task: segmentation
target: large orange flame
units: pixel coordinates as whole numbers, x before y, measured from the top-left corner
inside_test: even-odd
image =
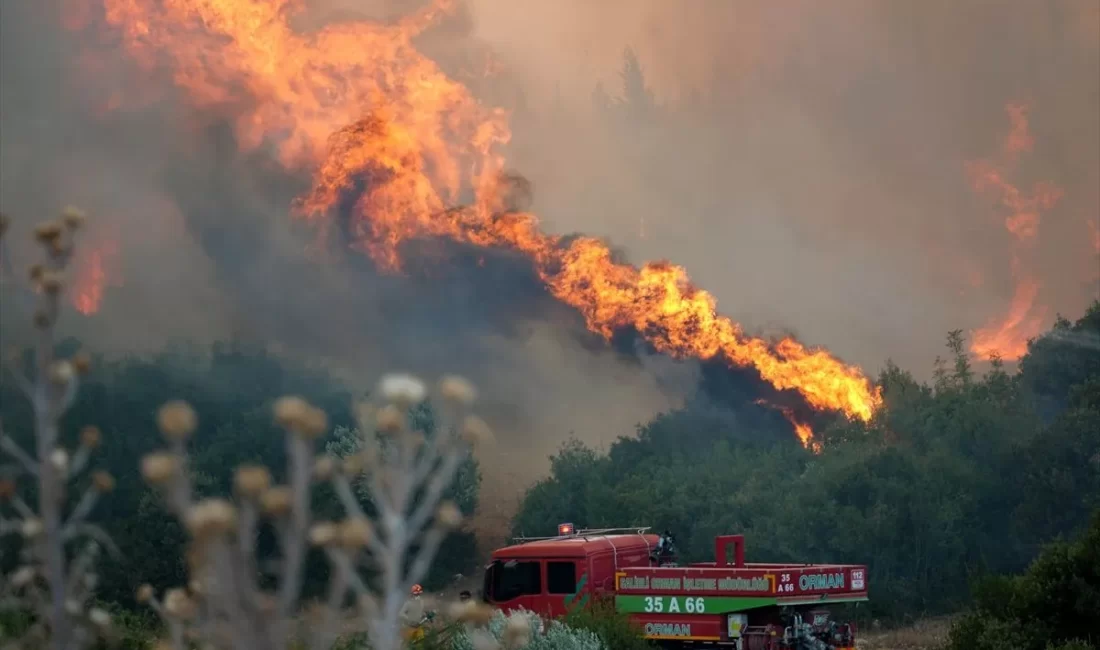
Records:
[[[1063,190],[1048,182],[1036,183],[1027,195],[1005,178],[1016,169],[1022,154],[1032,151],[1034,139],[1029,130],[1026,105],[1012,103],[1005,107],[1011,126],[998,158],[968,163],[967,170],[975,191],[993,198],[1005,214],[1004,225],[1013,238],[1012,274],[1015,282],[1015,291],[1007,315],[992,320],[973,333],[971,351],[983,358],[1001,357],[1007,359],[1017,359],[1027,353],[1027,341],[1041,333],[1047,316],[1045,307],[1037,301],[1041,285],[1032,272],[1030,252],[1038,235],[1041,214],[1054,208],[1063,196]]]
[[[752,366],[775,388],[797,390],[810,405],[868,421],[882,401],[880,393],[858,368],[788,337],[774,345],[746,335],[736,323],[717,314],[714,296],[692,285],[683,268],[664,262],[646,264],[640,269],[614,261],[607,245],[593,238],[566,240],[542,232],[534,214],[510,210],[509,185],[501,182],[504,161],[497,149],[511,138],[505,111],[486,107],[415,48],[411,40],[452,7],[449,1],[438,1],[396,23],[355,22],[330,25],[307,35],[291,29],[288,18],[305,7],[301,0],[106,0],[106,19],[121,32],[126,48],[146,65],[170,64],[176,82],[200,108],[225,111],[233,118],[241,145],[249,149],[274,144],[285,167],[313,171],[313,189],[296,203],[295,213],[324,229],[340,199],[366,177],[366,187],[352,210],[356,242],[386,270],[400,269],[399,243],[418,236],[443,236],[475,245],[507,248],[529,256],[552,295],[580,310],[591,330],[609,338],[617,328],[634,328],[657,348],[671,355],[721,359],[739,366]],[[799,433],[808,442],[808,427]]]

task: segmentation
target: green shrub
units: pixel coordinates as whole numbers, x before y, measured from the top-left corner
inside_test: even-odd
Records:
[[[552,621],[547,625],[534,613],[522,611],[514,612],[507,616],[498,610],[491,619],[487,631],[488,635],[498,642],[503,640],[506,628],[511,624],[521,623],[527,627],[531,642],[523,646],[524,650],[612,650],[601,642],[600,637],[592,631],[574,628],[560,621]],[[475,650],[475,635],[486,632],[476,630],[472,631],[462,628],[454,636],[449,650]]]
[[[1048,644],[1046,650],[1096,650],[1097,645],[1080,640],[1072,640],[1056,646],[1052,644]]]
[[[560,621],[553,621],[546,625],[535,613],[521,611],[507,615],[497,610],[485,629],[471,629],[457,623],[452,623],[431,631],[425,638],[410,644],[410,650],[474,650],[477,646],[475,642],[478,635],[487,635],[499,643],[503,640],[509,623],[519,622],[527,631],[529,642],[522,646],[523,650],[613,650],[614,647],[603,644],[600,637],[593,631],[575,628]],[[356,635],[342,640],[332,650],[370,650],[369,644],[364,636]]]
[[[0,643],[9,641],[23,636],[32,624],[33,620],[31,614],[24,610],[10,609],[8,610],[0,610]]]
[[[630,622],[628,615],[616,612],[613,601],[606,599],[597,599],[588,608],[575,610],[563,619],[566,625],[573,629],[590,631],[598,636],[607,650],[649,650],[656,647],[644,637],[639,629]]]
[[[949,637],[949,650],[996,650],[1004,647],[1019,650],[1070,650],[1095,649],[1098,637],[1095,630],[1096,612],[1100,611],[1100,510],[1092,518],[1091,526],[1082,538],[1073,543],[1052,545],[1045,549],[1023,576],[987,578],[974,587],[974,606],[952,626]]]
[[[153,642],[163,635],[164,629],[160,621],[154,616],[146,612],[135,612],[113,605],[108,608],[111,614],[112,626],[113,633],[110,642],[102,641],[96,647],[105,650],[146,650],[153,646]]]

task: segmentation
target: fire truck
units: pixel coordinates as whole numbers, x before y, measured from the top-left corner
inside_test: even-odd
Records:
[[[679,565],[674,536],[668,532],[658,535],[645,528],[577,530],[570,524],[562,524],[556,537],[517,538],[512,545],[494,551],[484,576],[483,600],[502,611],[528,610],[546,618],[556,618],[600,600],[610,601],[618,612],[625,613],[647,638],[669,649],[713,646],[744,650],[855,650],[855,625],[835,620],[829,610],[830,605],[868,601],[867,566],[846,564],[747,563],[743,535],[724,535],[714,538],[714,561]]]

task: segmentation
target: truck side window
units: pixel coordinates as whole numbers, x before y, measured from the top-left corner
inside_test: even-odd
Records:
[[[493,576],[493,600],[499,602],[510,600],[520,596],[540,594],[542,590],[541,579],[541,564],[537,561],[510,561],[498,565]]]
[[[553,594],[572,594],[576,592],[577,583],[576,578],[575,566],[574,562],[554,561],[547,562],[547,573],[548,593]]]

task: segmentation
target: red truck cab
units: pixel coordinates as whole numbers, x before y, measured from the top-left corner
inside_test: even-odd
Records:
[[[620,567],[650,567],[650,554],[656,546],[659,538],[653,534],[646,534],[644,529],[607,529],[549,538],[519,538],[516,544],[496,550],[485,573],[483,592],[486,601],[503,610],[525,609],[549,617],[560,617],[573,607],[586,605],[593,596],[612,595],[615,589],[615,575]]]

